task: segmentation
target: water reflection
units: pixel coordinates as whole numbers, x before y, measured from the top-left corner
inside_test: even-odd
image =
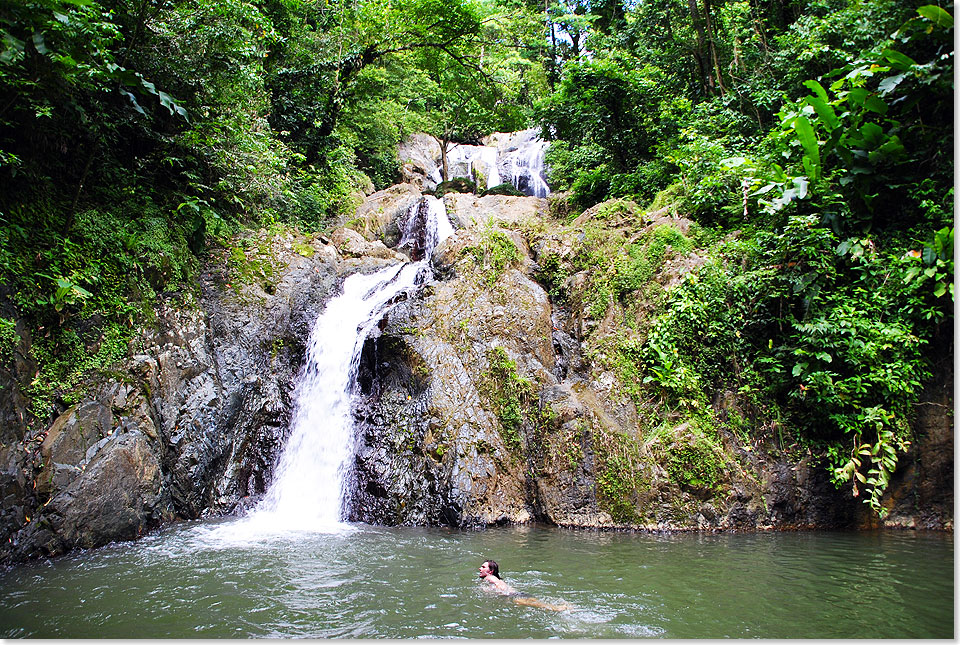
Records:
[[[839,533],[660,535],[574,531],[527,527],[480,531],[356,526],[342,534],[299,534],[225,546],[212,539],[229,521],[186,524],[132,544],[118,545],[49,562],[33,563],[0,573],[0,637],[352,637],[639,638],[643,637],[884,638],[953,637],[953,536],[915,533]],[[572,604],[575,609],[558,613],[523,607],[487,592],[476,580],[476,565],[487,558],[498,559],[505,579],[513,586],[548,602]]]

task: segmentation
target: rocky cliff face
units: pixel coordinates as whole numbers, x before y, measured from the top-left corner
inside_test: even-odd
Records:
[[[543,288],[552,282],[545,269],[555,258],[572,255],[584,236],[583,227],[596,210],[565,228],[549,218],[542,199],[451,194],[444,197],[450,218],[462,230],[438,249],[433,262],[438,280],[397,307],[382,322],[379,333],[364,348],[356,412],[359,445],[353,474],[352,519],[376,523],[472,526],[535,520],[578,527],[639,527],[655,529],[750,529],[856,525],[860,507],[847,493],[835,490],[809,456],[776,455],[773,445],[749,445],[724,429],[709,435],[688,423],[658,422],[657,432],[624,392],[616,373],[583,356],[589,339],[618,332],[614,311],[595,316],[586,303],[587,275],[573,274],[564,280],[571,301],[560,307]],[[659,279],[667,284],[698,264],[688,257],[665,262]],[[650,219],[649,227],[687,227],[687,222],[661,215]]]
[[[634,239],[668,226],[670,235],[684,235],[688,222],[665,213],[645,214],[641,229],[618,228],[616,207],[595,207],[567,226],[549,217],[546,200],[530,197],[450,194],[443,201],[456,233],[439,247],[432,260],[435,278],[387,313],[363,347],[355,401],[357,450],[350,477],[350,519],[376,523],[463,526],[539,521],[566,526],[696,530],[871,526],[877,523],[847,491],[834,491],[815,455],[786,442],[776,426],[753,428],[748,439],[725,424],[701,425],[644,404],[623,378],[632,366],[610,362],[610,342],[631,338],[623,308],[642,321],[646,304],[642,289],[625,305],[598,297],[598,267],[572,261],[604,235],[613,240]],[[0,450],[0,560],[56,554],[135,537],[165,522],[210,514],[242,513],[264,493],[288,429],[292,393],[312,325],[343,276],[407,259],[395,249],[421,190],[410,183],[368,196],[351,225],[320,240],[265,234],[244,247],[260,249],[245,259],[257,272],[214,257],[194,294],[169,301],[158,313],[157,323],[133,344],[124,368],[91,383],[87,395],[39,432],[27,431],[23,390],[34,372],[26,338],[15,362],[0,369],[2,432]],[[945,366],[920,407],[921,438],[904,460],[888,496],[888,525],[952,529],[952,366]],[[666,254],[650,282],[667,287],[702,262],[694,252]],[[734,392],[724,392],[711,403],[716,419],[739,415],[741,403]]]
[[[260,257],[244,261],[268,262],[258,279],[237,280],[236,269],[228,271],[226,262],[214,261],[203,274],[196,294],[169,301],[157,313],[157,322],[131,345],[130,360],[110,378],[92,383],[86,397],[62,413],[46,430],[31,436],[19,414],[4,437],[2,482],[4,511],[0,528],[0,559],[60,554],[75,548],[91,548],[117,540],[132,539],[164,521],[240,510],[265,489],[287,428],[293,382],[303,361],[305,340],[326,299],[335,293],[340,275],[363,268],[361,263],[343,257],[331,242],[265,235],[255,242]]]

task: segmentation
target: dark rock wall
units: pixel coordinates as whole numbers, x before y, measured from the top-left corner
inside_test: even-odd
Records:
[[[901,457],[883,502],[889,513],[883,525],[907,528],[934,529],[952,528],[954,504],[954,429],[953,328],[945,327],[936,342],[934,354],[940,357],[933,367],[933,378],[921,395],[913,425],[915,438],[907,454]],[[875,518],[863,518],[863,524],[876,525]]]
[[[33,474],[36,465],[40,462],[38,453],[42,437],[27,436],[27,425],[29,401],[24,392],[37,372],[37,365],[31,358],[29,332],[20,323],[17,328],[20,339],[9,362],[0,361],[0,554],[4,549],[3,543],[9,543],[12,532],[27,524],[37,503]],[[2,311],[5,317],[12,318],[13,311]],[[3,288],[0,284],[0,295],[5,296]]]

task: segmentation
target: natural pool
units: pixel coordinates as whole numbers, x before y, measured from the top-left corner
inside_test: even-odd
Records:
[[[563,530],[536,526],[467,531],[358,525],[333,533],[285,533],[253,539],[235,531],[236,519],[182,524],[134,542],[0,571],[0,637],[150,638],[175,637],[562,638],[954,638],[954,555],[952,534],[912,532],[816,532],[761,534],[663,535]],[[488,593],[476,578],[476,567],[486,558],[497,559],[508,583],[543,600],[569,602],[575,609],[558,613],[514,604],[510,599]]]

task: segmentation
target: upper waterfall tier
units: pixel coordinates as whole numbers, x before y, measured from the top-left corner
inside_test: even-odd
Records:
[[[476,182],[478,189],[488,189],[503,183],[510,183],[518,190],[529,196],[546,197],[550,192],[546,180],[547,169],[544,163],[545,151],[549,144],[538,137],[535,128],[512,133],[495,133],[485,138],[482,145],[450,144],[447,151],[448,178],[464,177]],[[439,144],[430,135],[413,135],[399,147],[398,153],[404,165],[405,180],[412,181],[424,190],[433,190],[442,180],[442,157]]]

